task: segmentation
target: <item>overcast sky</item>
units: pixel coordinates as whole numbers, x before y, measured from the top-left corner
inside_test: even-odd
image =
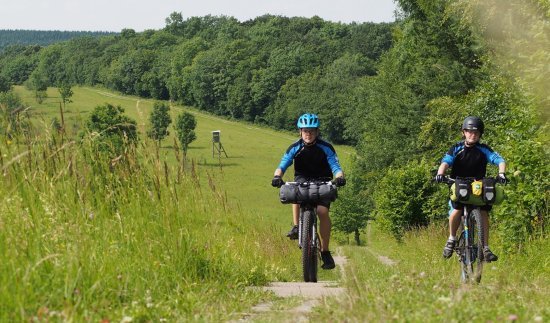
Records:
[[[131,28],[137,31],[148,29],[159,29],[165,27],[165,18],[173,12],[181,12],[185,19],[192,16],[219,15],[232,16],[242,21],[266,14],[280,15],[290,17],[296,16],[309,17],[316,15],[326,20],[348,23],[353,22],[387,22],[394,21],[394,11],[397,5],[391,0],[148,0],[0,0],[0,29],[64,30],[77,31],[119,31],[124,28]]]

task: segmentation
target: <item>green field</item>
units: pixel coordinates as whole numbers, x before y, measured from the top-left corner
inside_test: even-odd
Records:
[[[298,139],[298,135],[293,133],[283,133],[254,125],[222,119],[187,107],[173,106],[171,110],[172,120],[184,110],[193,114],[197,121],[197,140],[191,143],[187,157],[201,166],[202,176],[207,177],[206,173],[217,178],[216,182],[227,195],[230,201],[239,205],[244,210],[257,216],[261,222],[268,221],[267,225],[287,230],[291,222],[291,216],[286,217],[288,207],[281,206],[277,198],[277,191],[270,186],[272,175],[284,152],[292,142]],[[106,103],[122,106],[128,116],[137,121],[139,130],[143,138],[147,128],[149,117],[154,101],[134,97],[118,95],[108,90],[83,87],[74,89],[73,102],[68,104],[65,116],[69,123],[78,125],[95,106]],[[31,93],[18,86],[16,90],[29,104],[33,112],[47,122],[56,116],[59,120],[59,94],[55,88],[50,88],[48,92],[49,97],[41,106],[35,102]],[[218,158],[218,153],[212,158],[212,132],[220,129],[222,145],[230,158]],[[170,136],[162,142],[161,156],[171,162],[175,162],[173,149],[174,131],[170,127]],[[352,148],[344,146],[335,146],[344,170],[349,167],[350,157],[353,152]],[[81,127],[75,126],[73,132],[77,132]]]
[[[15,191],[15,195],[4,200],[5,206],[0,227],[27,227],[26,217],[32,217],[32,226],[40,229],[40,236],[25,230],[8,232],[0,239],[6,247],[0,257],[8,268],[0,295],[7,309],[18,309],[15,313],[3,312],[9,320],[29,318],[46,309],[65,319],[119,318],[127,313],[132,317],[154,318],[201,317],[212,320],[235,317],[235,312],[246,310],[255,303],[272,296],[247,289],[249,285],[264,284],[272,280],[299,280],[301,276],[298,247],[283,236],[291,222],[290,207],[278,203],[278,192],[270,186],[272,174],[286,148],[297,136],[221,119],[186,108],[197,117],[197,139],[189,148],[183,181],[176,183],[178,165],[172,137],[163,141],[157,161],[153,142],[142,136],[137,155],[140,165],[138,173],[122,173],[122,178],[129,177],[129,183],[117,178],[104,169],[96,169],[88,165],[76,144],[60,147],[56,150],[45,144],[42,136],[29,144],[4,142],[1,149],[9,166],[4,166],[10,173],[4,187],[6,196]],[[143,135],[153,102],[114,94],[103,90],[91,88],[75,88],[73,96],[64,113],[68,137],[75,136],[82,128],[82,122],[95,106],[106,103],[122,106],[130,117],[136,120]],[[28,105],[31,119],[36,129],[46,129],[54,116],[60,119],[59,104],[55,89],[49,89],[49,98],[40,105],[35,102],[30,92],[18,86],[16,91]],[[35,157],[50,155],[59,157],[58,163],[76,164],[81,177],[76,184],[69,170],[50,165],[51,158],[46,158],[35,165],[28,165],[17,158],[32,145]],[[211,130],[221,130],[222,142],[229,157],[212,156]],[[121,283],[119,277],[125,277],[128,284],[140,282],[126,291],[127,297],[115,302],[111,299]],[[148,200],[159,177],[168,184],[157,189],[160,201]],[[338,146],[343,164],[347,166],[352,149]],[[35,272],[29,283],[14,286],[8,281],[30,279],[19,270]],[[65,304],[71,289],[90,292]],[[143,302],[144,294],[161,301],[152,310]],[[6,248],[11,240],[27,241],[23,250]],[[337,274],[331,272],[322,274],[321,279],[335,279]],[[172,117],[182,111],[183,107],[172,107]],[[156,266],[165,266],[167,273],[156,273]],[[25,218],[17,218],[18,209],[25,209]],[[42,266],[51,262],[67,266]],[[27,177],[35,177],[35,182],[24,182]],[[52,241],[41,240],[42,236],[56,238]],[[104,237],[92,233],[98,230],[104,232]],[[131,219],[123,230],[124,219]],[[123,260],[120,267],[114,264]],[[91,268],[101,268],[95,273]],[[31,246],[35,252],[27,252]],[[190,269],[184,267],[190,261]]]
[[[275,280],[300,280],[299,252],[295,244],[283,237],[291,222],[290,207],[279,204],[276,191],[268,184],[283,152],[298,136],[223,119],[186,108],[197,117],[197,140],[190,145],[186,166],[178,165],[172,137],[164,140],[157,159],[153,142],[142,136],[135,155],[113,169],[92,160],[93,153],[84,145],[54,142],[44,136],[0,143],[3,174],[1,192],[3,197],[0,215],[0,321],[118,321],[131,319],[135,321],[218,321],[237,320],[255,304],[269,300],[286,304],[272,295],[248,288]],[[445,226],[434,226],[407,234],[401,244],[371,225],[366,246],[343,246],[344,254],[350,258],[345,277],[339,277],[337,271],[321,272],[320,280],[339,280],[349,291],[343,298],[325,300],[312,314],[311,320],[360,322],[367,321],[499,321],[514,320],[543,322],[549,320],[550,248],[548,240],[533,241],[520,254],[506,254],[494,240],[491,247],[502,259],[487,266],[480,286],[460,285],[456,260],[441,260],[441,249],[446,237]],[[94,107],[106,102],[123,107],[128,115],[137,121],[141,134],[145,132],[153,101],[119,95],[106,90],[85,87],[73,89],[75,93],[65,112],[69,136],[75,136],[82,128],[82,122]],[[49,89],[47,101],[39,105],[23,87],[15,89],[30,108],[31,119],[37,130],[46,128],[54,116],[59,117],[59,100],[56,89]],[[211,133],[220,129],[222,142],[230,157],[212,157]],[[336,146],[344,168],[348,169],[353,148]],[[185,109],[174,105],[171,112],[173,117]],[[276,316],[269,320],[286,320]]]

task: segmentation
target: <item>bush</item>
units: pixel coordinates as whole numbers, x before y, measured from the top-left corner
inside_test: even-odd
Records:
[[[136,122],[124,114],[124,109],[119,106],[114,106],[108,103],[96,107],[91,114],[86,122],[86,129],[92,136],[94,145],[98,151],[106,153],[113,157],[121,154],[127,144],[134,144],[138,139],[136,126]]]
[[[416,227],[428,225],[429,221],[429,210],[425,207],[428,203],[428,201],[437,188],[431,181],[430,168],[426,162],[411,162],[399,168],[389,168],[384,177],[377,183],[373,198],[375,206],[374,213],[377,221],[384,230],[392,234],[396,239],[400,240],[406,230]]]

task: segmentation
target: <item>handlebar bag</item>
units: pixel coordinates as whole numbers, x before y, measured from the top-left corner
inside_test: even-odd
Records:
[[[337,196],[337,190],[334,185],[324,184],[319,186],[319,199],[323,201],[328,201],[332,202],[336,200]]]
[[[484,183],[482,187],[482,193],[480,196],[469,193],[467,200],[459,199],[458,195],[459,189],[456,184],[461,180],[456,180],[455,184],[452,184],[450,189],[451,193],[450,199],[455,202],[459,202],[464,204],[468,204],[472,205],[481,206],[489,204],[497,204],[501,203],[504,198],[504,192],[501,186],[495,186],[494,182],[491,184]],[[494,202],[486,202],[487,197],[491,197],[493,194],[494,191]],[[462,190],[473,187],[469,184],[465,186]]]
[[[333,202],[337,197],[337,190],[334,185],[324,184],[318,185],[313,183],[309,185],[285,185],[281,186],[279,194],[280,196],[280,201],[284,204],[293,204],[305,202],[307,201],[312,202],[326,201]]]
[[[280,201],[284,204],[298,203],[298,200],[300,195],[299,191],[299,187],[295,185],[282,185],[280,189]]]

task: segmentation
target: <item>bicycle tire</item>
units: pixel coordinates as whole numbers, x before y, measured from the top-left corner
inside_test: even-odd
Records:
[[[461,225],[466,227],[468,229],[462,231],[459,241],[459,249],[461,254],[459,258],[461,265],[461,274],[462,282],[467,283],[473,282],[478,283],[481,281],[481,277],[483,265],[483,249],[482,251],[483,231],[481,230],[480,211],[477,207],[476,209],[471,210],[465,224]]]
[[[472,225],[478,233],[473,237],[475,240],[473,245],[477,247],[473,250],[477,251],[475,268],[472,268],[474,272],[473,278],[477,284],[481,281],[484,259],[483,249],[484,233],[482,229],[481,223],[481,213],[479,208],[475,208],[477,209],[472,210],[471,217],[472,221],[474,221],[476,225]]]
[[[318,257],[317,247],[315,241],[316,237],[314,228],[315,224],[315,213],[311,210],[306,210],[303,212],[302,231],[302,259],[303,277],[305,282],[317,282],[317,263]]]
[[[455,248],[455,252],[461,265],[461,281],[464,283],[468,282],[471,276],[472,268],[469,262],[469,258],[466,253],[467,252],[466,241],[465,230],[464,232],[463,228],[459,236],[458,243],[457,247]]]

